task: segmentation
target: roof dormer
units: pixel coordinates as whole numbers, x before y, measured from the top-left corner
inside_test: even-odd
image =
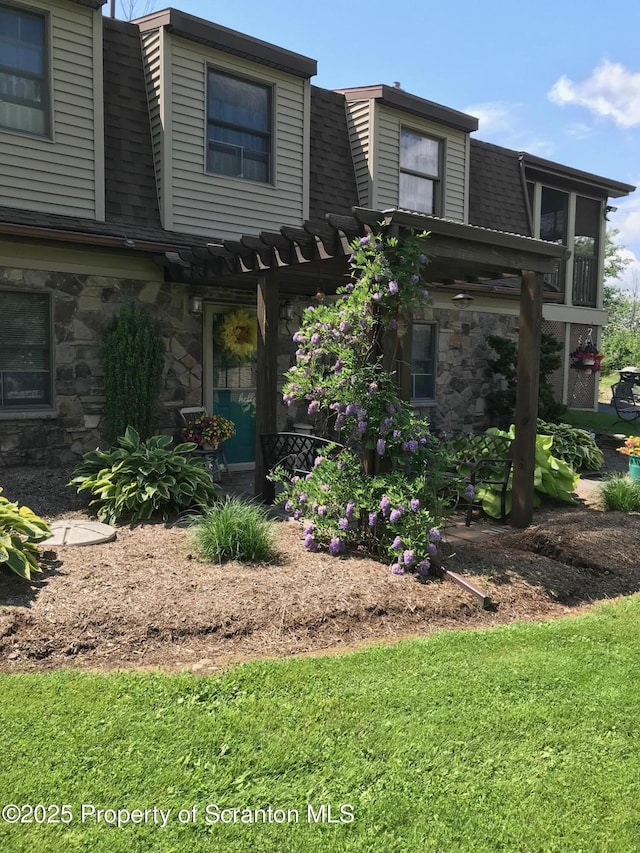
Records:
[[[360,205],[374,209],[399,208],[467,222],[468,212],[469,134],[478,128],[478,121],[474,117],[405,92],[398,86],[378,85],[338,90],[345,95],[350,138],[358,188]]]

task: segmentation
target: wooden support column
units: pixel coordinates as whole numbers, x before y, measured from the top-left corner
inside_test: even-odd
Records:
[[[278,270],[267,270],[259,276],[257,287],[257,371],[256,394],[256,416],[255,423],[256,437],[254,493],[256,497],[261,496],[265,501],[272,502],[274,498],[274,485],[267,480],[260,442],[260,433],[272,433],[277,431],[277,387],[278,353],[279,289]]]
[[[522,282],[520,303],[515,426],[515,438],[513,446],[513,477],[511,525],[520,528],[528,526],[532,521],[533,509],[535,452],[538,405],[539,376],[543,291],[543,274],[530,271],[522,271]]]

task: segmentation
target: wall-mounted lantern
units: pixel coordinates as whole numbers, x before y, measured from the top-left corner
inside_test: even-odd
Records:
[[[188,309],[190,314],[197,316],[202,315],[203,309],[203,301],[202,297],[194,295],[189,298]]]

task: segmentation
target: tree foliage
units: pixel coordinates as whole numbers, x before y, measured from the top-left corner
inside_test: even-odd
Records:
[[[155,5],[155,0],[121,0],[120,5],[124,19],[128,21],[141,17],[150,13]]]
[[[159,322],[154,319],[134,301],[123,307],[105,330],[101,350],[105,374],[106,411],[109,422],[111,435],[114,440],[124,434],[128,426],[132,426],[143,440],[152,435],[157,421],[156,400],[159,393],[164,356],[164,347]]]
[[[631,261],[631,259],[623,256],[624,246],[615,242],[615,238],[619,233],[619,229],[607,229],[605,236],[605,241],[604,258],[605,262],[604,269],[604,277],[605,281],[619,278]]]
[[[630,292],[622,290],[614,284],[605,284],[603,292],[603,306],[608,314],[608,321],[603,333],[602,348],[605,355],[605,363],[609,371],[618,370],[629,365],[640,365],[640,296],[636,288]],[[612,242],[618,231],[607,231],[607,243],[605,249],[605,279],[616,279],[623,272],[630,260],[621,256],[622,247]]]
[[[506,387],[487,394],[487,411],[492,424],[506,430],[515,418],[517,367],[517,358],[518,352],[517,343],[511,339],[493,335],[485,338],[496,354],[496,358],[488,359],[487,366],[492,375],[503,377]],[[560,354],[563,347],[553,336],[543,333],[541,339],[539,386],[538,417],[547,421],[557,422],[566,410],[566,406],[556,400],[548,377],[560,367],[562,362]]]

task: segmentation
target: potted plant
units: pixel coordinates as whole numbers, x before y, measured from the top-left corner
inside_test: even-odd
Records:
[[[640,437],[627,437],[623,447],[618,448],[618,452],[628,456],[629,460],[629,475],[632,480],[640,481]]]
[[[219,414],[205,415],[199,416],[189,423],[179,434],[182,441],[196,443],[200,449],[209,450],[216,450],[220,443],[232,437],[235,433],[235,426],[231,421]]]

